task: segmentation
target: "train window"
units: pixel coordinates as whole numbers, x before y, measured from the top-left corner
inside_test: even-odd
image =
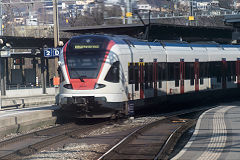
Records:
[[[209,76],[209,63],[207,62],[205,62],[205,68],[204,77],[208,78]]]
[[[149,70],[148,63],[145,63],[144,70],[145,74],[143,75],[145,75],[144,79],[145,85],[145,89],[149,88],[148,87],[148,83],[149,79],[148,80],[149,76],[149,73],[148,68]]]
[[[175,79],[175,87],[179,87],[179,80],[177,79]]]
[[[194,84],[194,79],[191,78],[190,81],[190,85],[193,86]]]
[[[166,63],[162,62],[160,63],[159,61],[158,66],[158,70],[157,68],[158,74],[158,80],[157,78],[158,82],[158,88],[162,88],[162,81],[165,80],[166,80]]]
[[[236,75],[233,75],[232,77],[232,81],[236,81]]]
[[[239,72],[239,58],[237,58],[237,61],[235,63],[235,69],[233,79],[235,82],[238,78]],[[238,67],[238,68],[237,69],[237,67]]]
[[[119,61],[115,62],[114,62],[108,72],[104,80],[109,81],[107,82],[119,83],[119,63],[120,65]]]
[[[215,62],[215,67],[217,79],[217,82],[221,82],[222,70],[222,62]]]
[[[80,79],[84,78],[89,79],[93,79],[97,78],[98,75],[102,64],[104,60],[105,52],[101,51],[98,52],[94,51],[83,51],[75,52],[71,52],[71,54],[67,54],[66,61],[69,73],[70,78],[73,79]]]
[[[204,84],[204,80],[202,76],[200,79],[200,84],[203,85]]]
[[[162,80],[166,80],[167,82],[167,74],[168,76],[167,67],[167,63],[163,62],[165,63],[162,63],[162,72],[163,70],[162,75],[163,75]]]
[[[230,76],[231,77],[232,73],[232,62],[229,62],[228,60],[227,65],[227,72],[226,73],[228,77]],[[230,79],[231,82],[231,78],[230,77]],[[229,78],[227,79],[229,80]]]
[[[199,71],[200,83],[202,86],[203,82],[203,78],[206,77],[206,63],[204,62],[200,63],[199,64]]]
[[[232,81],[231,77],[231,73],[232,63],[230,62],[226,62],[227,64],[226,63],[227,67],[226,72],[226,77],[227,81],[230,81],[228,82]]]
[[[221,76],[217,76],[217,82],[220,83],[221,81]]]
[[[129,84],[133,84],[134,82],[134,72],[133,63],[129,63],[128,68],[128,82]]]
[[[214,70],[213,69],[214,74],[214,78],[215,76],[217,78],[217,82],[220,83],[221,83],[222,79],[221,81],[222,75],[222,62],[213,62],[214,66],[213,68]]]
[[[217,82],[221,82],[222,68],[222,62],[209,62],[208,66],[209,64],[209,72],[208,76],[212,78],[217,78]]]
[[[194,67],[194,63],[190,63],[190,85],[194,85],[195,74]]]
[[[158,74],[158,80],[157,78],[158,82],[162,80],[162,74],[163,70],[162,72],[162,68],[161,64],[163,63],[159,63],[157,64],[158,70],[157,68]]]
[[[227,62],[227,67],[228,65],[227,69],[227,73],[228,81],[234,81],[233,77],[235,76],[236,72],[236,66],[235,68],[236,64],[236,63],[232,61],[231,62]]]
[[[174,63],[174,77],[175,83],[175,87],[179,87],[180,73],[180,63]]]
[[[174,76],[175,72],[174,67],[174,63],[169,63],[167,64],[168,68],[168,80],[171,80],[169,81],[174,80]]]
[[[231,75],[234,76],[236,75],[236,62],[232,62]]]
[[[162,88],[162,81],[159,81],[159,83],[158,87],[161,88]]]
[[[194,79],[194,63],[190,62],[186,62],[185,65],[185,79]]]
[[[159,61],[158,66],[158,70],[157,68],[158,74],[158,81],[167,80],[166,77],[166,63],[162,62],[160,63]]]
[[[227,79],[229,82],[233,80],[232,79],[230,75],[229,76],[228,74]]]
[[[135,87],[135,91],[138,91],[139,89],[139,63],[135,63],[134,70],[134,75]]]
[[[215,71],[214,62],[209,62],[209,77],[211,78],[215,77]]]
[[[208,77],[208,63],[206,62],[201,62],[203,63],[199,63],[199,76],[202,78]]]
[[[186,62],[188,63],[185,63],[185,73],[186,71],[185,75],[185,79],[190,79],[190,74],[191,76],[190,72],[191,74],[190,67],[190,63]]]
[[[157,59],[154,59],[153,68],[153,83],[154,81],[153,85],[154,83],[154,89],[156,87],[157,89],[158,75],[158,66]]]

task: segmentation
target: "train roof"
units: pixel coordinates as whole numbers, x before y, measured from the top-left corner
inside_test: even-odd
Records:
[[[152,42],[150,42],[142,40],[126,35],[117,35],[99,34],[87,34],[85,35],[75,36],[71,38],[73,39],[86,36],[100,37],[104,37],[110,40],[112,40],[117,44],[122,45],[120,44],[136,45],[156,46],[162,46],[163,48],[168,47],[198,47],[207,48],[211,47],[220,48],[240,48],[240,45],[226,44],[219,44],[213,41],[205,41],[189,43],[184,41],[177,40],[173,41],[175,40],[168,41],[170,40],[163,40]]]

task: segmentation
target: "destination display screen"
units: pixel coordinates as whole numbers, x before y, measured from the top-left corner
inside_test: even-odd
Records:
[[[75,37],[71,39],[67,49],[68,50],[68,54],[74,53],[75,54],[80,52],[98,50],[106,50],[107,47],[109,42],[109,39],[103,36],[94,36],[90,35],[88,36],[83,36]]]
[[[100,45],[87,45],[75,44],[74,47],[74,49],[99,49],[100,47]]]

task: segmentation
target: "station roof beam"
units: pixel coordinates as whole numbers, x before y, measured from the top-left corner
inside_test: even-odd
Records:
[[[233,27],[234,29],[234,31],[232,33],[232,40],[237,40],[239,44],[240,38],[240,14],[235,14],[237,15],[226,15],[224,19],[224,23],[227,25],[229,25]]]

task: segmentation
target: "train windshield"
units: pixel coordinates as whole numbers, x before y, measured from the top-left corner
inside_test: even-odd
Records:
[[[71,79],[81,79],[85,78],[92,79],[97,78],[99,72],[103,61],[104,60],[105,52],[101,51],[85,51],[87,52],[83,52],[67,55],[67,62],[69,74]]]

